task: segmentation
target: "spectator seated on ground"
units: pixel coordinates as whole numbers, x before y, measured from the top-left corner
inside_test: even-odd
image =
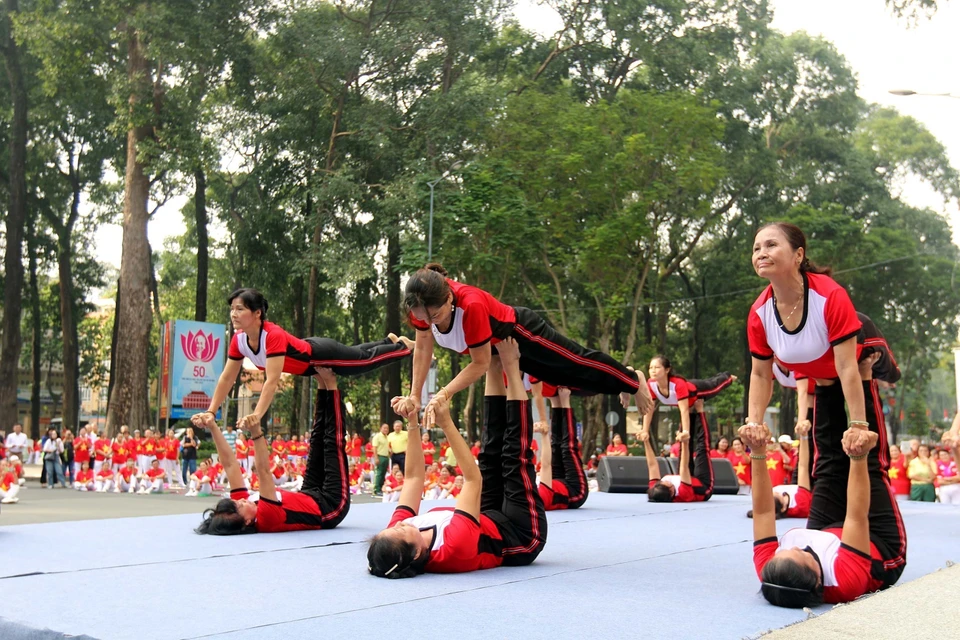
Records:
[[[76,479],[74,483],[74,488],[79,491],[95,491],[94,472],[90,467],[89,462],[83,462],[80,469],[76,475]]]

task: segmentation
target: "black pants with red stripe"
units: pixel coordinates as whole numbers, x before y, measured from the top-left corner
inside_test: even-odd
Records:
[[[807,528],[818,529],[841,526],[846,517],[847,495],[850,461],[842,447],[842,436],[847,427],[847,417],[843,392],[840,383],[829,386],[817,386],[814,409],[815,482]],[[888,440],[876,380],[863,382],[867,423],[870,429],[879,435],[878,445],[869,452],[867,461],[870,480],[870,497],[869,524],[871,541],[876,545],[884,560],[873,567],[873,576],[888,586],[895,584],[902,573],[906,563],[906,534],[902,518],[887,473],[890,464]]]
[[[534,456],[531,447],[533,436],[532,407],[528,401],[507,401],[505,396],[485,396],[484,425],[481,441],[482,446],[478,461],[482,477],[481,512],[497,524],[501,537],[497,548],[490,551],[501,554],[505,566],[521,566],[531,564],[543,549],[547,535],[547,523],[544,505],[537,489]]]
[[[388,338],[375,342],[361,344],[354,346],[348,346],[330,338],[312,337],[305,340],[313,347],[310,361],[311,367],[304,375],[315,375],[315,368],[331,368],[337,375],[352,376],[364,374],[397,361],[411,354],[410,350],[400,342],[394,343]]]
[[[301,492],[313,498],[318,504],[321,514],[321,529],[331,529],[337,526],[348,513],[350,505],[349,482],[345,441],[345,427],[344,423],[345,407],[339,390],[318,390],[313,424],[310,436],[310,448]]]
[[[514,337],[518,343],[520,354],[520,367],[523,372],[555,386],[565,386],[602,394],[637,393],[639,382],[636,374],[605,353],[585,347],[559,334],[539,315],[524,307],[515,307],[516,322],[512,327],[505,325],[505,335],[495,335],[499,338]]]
[[[710,430],[706,415],[698,411],[694,424],[695,433],[690,436],[695,439],[695,455],[690,456],[689,467],[692,478],[696,478],[701,482],[701,487],[693,487],[695,494],[704,496],[704,501],[709,500],[712,495],[714,486],[714,476],[713,467],[710,456]]]
[[[576,423],[573,409],[554,407],[551,411],[551,448],[552,458],[551,471],[553,479],[563,481],[568,491],[568,496],[555,495],[555,501],[566,500],[568,509],[575,509],[583,505],[589,494],[587,479],[583,469],[580,446],[576,436]]]
[[[697,388],[697,397],[701,400],[707,400],[713,398],[730,385],[733,381],[733,376],[728,372],[722,372],[712,377],[705,379],[687,379],[691,383]]]

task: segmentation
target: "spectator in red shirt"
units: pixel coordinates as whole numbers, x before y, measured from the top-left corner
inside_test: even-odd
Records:
[[[125,464],[117,473],[115,477],[116,485],[114,491],[118,493],[122,492],[135,493],[138,484],[136,467],[133,458],[128,458]]]
[[[620,434],[614,434],[611,442],[606,451],[606,456],[630,456],[627,446],[622,441]]]
[[[6,458],[0,461],[0,503],[5,504],[15,503],[19,501],[18,495],[20,488],[15,468]]]
[[[798,452],[793,445],[793,439],[787,434],[782,434],[778,439],[779,447],[783,461],[783,467],[785,479],[783,483],[789,483],[793,477],[794,471],[797,467]]]
[[[718,441],[717,448],[711,450],[710,455],[711,458],[727,458],[730,453],[729,446],[729,440],[725,437],[720,437]]]
[[[911,483],[907,473],[906,463],[908,459],[902,453],[898,445],[894,444],[890,446],[890,466],[888,473],[895,496],[901,496],[908,497],[911,490]]]
[[[434,457],[436,450],[435,446],[431,441],[429,432],[425,431],[422,435],[422,440],[421,447],[423,451],[424,461],[426,465],[430,465],[434,463]]]
[[[471,448],[471,453],[476,460],[479,456],[481,451],[481,442],[478,440],[476,440]]]
[[[348,463],[355,465],[360,462],[362,451],[363,441],[359,434],[355,432],[353,432],[349,440],[348,449]]]
[[[398,465],[394,465],[393,473],[387,478],[383,487],[383,497],[382,502],[398,502],[404,483],[404,474]]]
[[[151,466],[146,473],[141,475],[140,480],[140,489],[138,493],[142,494],[155,493],[163,493],[163,482],[166,475],[165,471],[160,466],[160,461],[155,458],[151,461]]]
[[[73,487],[79,491],[95,491],[94,473],[90,468],[89,461],[86,461],[81,464],[80,470],[76,473],[76,479]]]
[[[736,473],[739,486],[739,490],[738,495],[749,495],[751,490],[751,462],[744,446],[741,438],[737,437],[732,440],[732,447],[728,457]]]

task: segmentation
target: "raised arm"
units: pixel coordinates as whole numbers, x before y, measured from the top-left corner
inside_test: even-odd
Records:
[[[799,439],[798,472],[798,486],[802,487],[808,490],[811,490],[810,465],[810,437],[811,425],[809,421],[805,419],[798,422],[795,430],[796,434]]]
[[[540,483],[550,487],[553,481],[552,472],[552,457],[551,428],[549,423],[543,422],[536,422],[534,425],[534,430],[541,434],[540,473]]]
[[[196,427],[208,429],[215,444],[220,462],[223,467],[231,490],[245,487],[241,468],[237,462],[233,449],[227,442],[214,418],[214,414],[209,411],[193,415],[191,421]]]
[[[466,462],[460,465],[464,480],[463,487],[456,500],[455,508],[479,520],[482,484],[481,474],[478,465],[471,463],[472,455],[468,446],[451,417],[448,405],[444,403],[436,406],[428,406],[428,414],[425,419],[433,422],[442,429],[457,459]]]
[[[646,460],[648,468],[648,476],[649,480],[654,481],[660,480],[661,476],[658,462],[657,462],[655,453],[652,446],[650,434],[648,429],[649,421],[647,417],[644,418],[644,428],[640,431],[640,436],[644,446]]]
[[[851,428],[846,430],[843,437],[843,449],[851,459],[848,480],[846,513],[840,542],[869,556],[870,550],[869,512],[870,506],[870,483],[867,460],[869,451],[877,445],[879,435],[864,429]]]
[[[415,513],[419,513],[425,478],[425,467],[422,446],[422,436],[419,422],[414,415],[412,420],[408,421],[408,443],[406,451],[404,466],[404,483],[401,489],[398,503],[408,507]]]
[[[770,437],[769,428],[763,423],[752,426],[744,426],[740,428],[739,435],[745,446],[750,448],[751,467],[753,480],[752,485],[753,525],[755,541],[776,537],[776,521],[774,501],[771,481],[767,471],[765,449]]]
[[[680,415],[681,431],[690,434],[690,399],[685,398],[678,400],[678,407]]]
[[[453,395],[480,380],[489,369],[492,358],[492,345],[488,342],[479,347],[469,349],[471,361],[457,376],[441,389],[431,400],[428,406],[433,405],[448,405],[450,400]],[[425,425],[429,427],[432,423],[425,419]]]
[[[251,438],[247,441],[252,444],[254,450],[256,467],[258,471],[259,483],[259,491],[261,498],[276,501],[277,499],[275,480],[274,476],[270,469],[271,465],[270,458],[271,452],[260,426],[260,422],[256,422],[254,426],[250,428],[251,434]]]
[[[681,479],[681,483],[686,484],[691,484],[690,459],[691,454],[690,449],[690,431],[680,431],[677,435],[677,440],[681,443],[680,467],[679,474]]]
[[[546,402],[542,394],[543,382],[538,382],[531,385],[531,391],[535,405],[537,416],[537,422],[550,423],[550,413],[547,412]]]

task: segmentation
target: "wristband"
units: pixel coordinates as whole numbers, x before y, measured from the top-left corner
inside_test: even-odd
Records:
[[[264,438],[266,434],[262,433],[258,436],[252,437],[249,440],[249,441],[253,441]]]
[[[755,455],[751,453],[749,457],[754,460],[762,460],[766,461],[767,457],[766,455]]]
[[[848,422],[848,426],[852,426],[857,425],[865,427],[869,427],[870,426],[868,422],[864,421],[859,421],[853,420]]]
[[[798,439],[803,440],[808,440],[810,439],[809,436],[802,436]]]
[[[866,459],[868,454],[861,454],[863,455],[855,456],[851,455],[849,456],[850,460],[855,461],[860,461]]]
[[[753,422],[749,422],[745,424],[745,426],[750,427],[758,427],[762,425],[759,423]]]

